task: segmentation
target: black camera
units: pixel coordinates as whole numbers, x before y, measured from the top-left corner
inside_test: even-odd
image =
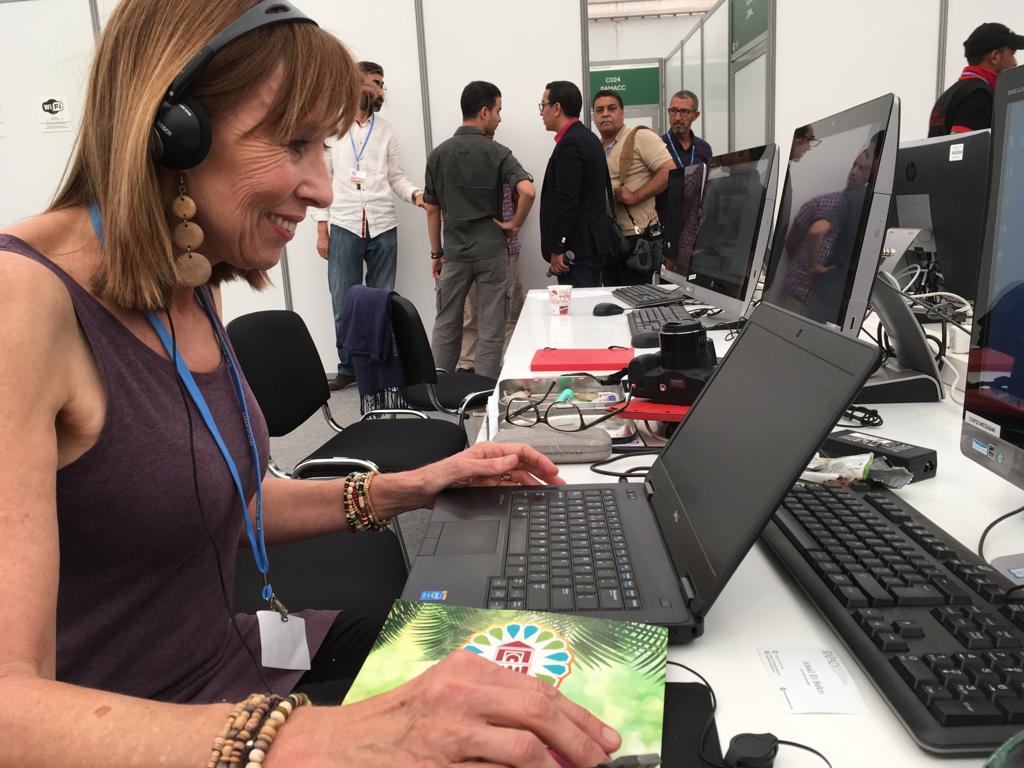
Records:
[[[680,405],[691,405],[718,365],[713,341],[708,339],[705,328],[696,320],[665,323],[659,335],[660,352],[636,356],[630,363],[628,370],[629,387],[632,395],[655,402]]]

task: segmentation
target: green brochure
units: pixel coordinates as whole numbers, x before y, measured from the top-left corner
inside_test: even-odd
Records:
[[[390,690],[414,678],[455,650],[464,648],[511,670],[542,679],[619,731],[623,739],[618,755],[661,753],[667,635],[666,628],[633,622],[613,621],[556,613],[468,608],[437,603],[396,600],[381,632],[343,703],[350,704]]]

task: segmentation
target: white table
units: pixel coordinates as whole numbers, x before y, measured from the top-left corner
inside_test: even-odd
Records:
[[[902,767],[980,768],[984,760],[935,758],[919,748],[839,640],[760,543],[747,556],[707,615],[704,635],[688,645],[670,648],[670,658],[696,669],[713,684],[719,701],[717,723],[724,750],[733,734],[770,731],[780,738],[807,744],[825,753],[835,768]],[[878,434],[937,449],[938,459],[937,477],[902,489],[899,495],[974,551],[982,528],[997,516],[1024,504],[1024,493],[963,457],[959,449],[961,408],[947,399],[942,403],[878,405],[885,422]],[[853,675],[870,712],[863,715],[793,715],[785,713],[776,691],[771,687],[757,650],[761,647],[795,647],[800,645],[835,649]],[[539,347],[599,347],[630,343],[626,315],[594,317],[591,310],[599,301],[613,301],[607,289],[575,290],[569,316],[552,317],[545,291],[530,291],[505,358],[501,378],[537,376],[528,368],[534,352]],[[1024,519],[1011,519],[1000,525],[986,543],[987,558],[1024,550]],[[790,748],[781,748],[776,768],[810,768],[823,765],[815,756]],[[584,465],[561,466],[562,474],[568,482],[608,482]],[[669,667],[669,680],[687,681],[693,678],[678,668]],[[724,352],[723,333],[713,335],[719,355]],[[622,462],[645,463],[651,457],[636,457]]]

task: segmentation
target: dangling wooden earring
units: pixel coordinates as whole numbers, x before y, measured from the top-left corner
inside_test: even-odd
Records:
[[[197,208],[194,200],[186,195],[183,177],[179,177],[178,195],[172,200],[171,211],[173,218],[178,221],[172,232],[172,239],[175,245],[185,251],[176,257],[174,265],[179,284],[188,287],[197,287],[206,283],[210,278],[212,269],[210,263],[206,257],[194,250],[203,244],[204,236],[202,229],[190,219],[195,215]]]

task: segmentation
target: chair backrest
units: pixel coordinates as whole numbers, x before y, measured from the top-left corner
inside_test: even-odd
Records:
[[[417,309],[412,302],[396,293],[391,296],[390,304],[392,331],[402,363],[406,386],[437,382],[435,363],[427,336]]]
[[[294,312],[287,310],[265,310],[238,317],[227,324],[227,332],[243,372],[265,417],[270,435],[276,437],[287,434],[303,423],[329,400],[330,392],[322,363],[314,342],[302,318]]]

